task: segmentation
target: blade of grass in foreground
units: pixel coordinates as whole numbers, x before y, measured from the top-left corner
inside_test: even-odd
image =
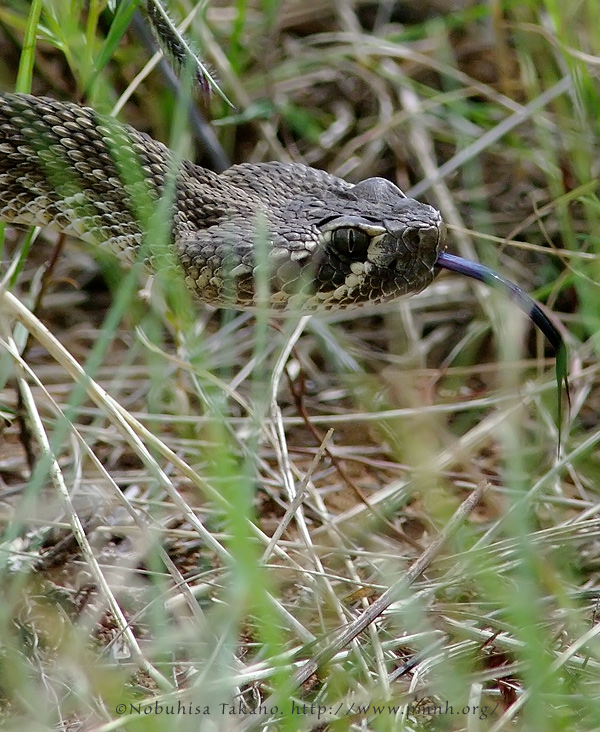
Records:
[[[542,309],[540,305],[514,283],[484,265],[445,252],[440,254],[436,263],[438,267],[458,273],[482,282],[491,287],[501,291],[521,309],[542,332],[554,349],[556,361],[555,367],[558,392],[557,405],[557,423],[559,431],[559,445],[562,420],[562,388],[564,384],[568,404],[570,405],[570,398],[567,367],[568,363],[568,356],[566,346],[560,333],[554,324]]]

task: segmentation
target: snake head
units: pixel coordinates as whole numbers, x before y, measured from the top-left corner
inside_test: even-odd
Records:
[[[317,257],[314,301],[318,303],[318,309],[350,308],[369,303],[381,303],[403,295],[416,293],[428,285],[436,275],[436,265],[440,252],[445,247],[445,230],[440,213],[430,206],[406,197],[399,188],[389,181],[381,178],[370,178],[339,192],[337,198],[330,201],[328,214],[319,207],[310,213],[311,217],[323,213],[317,225],[321,247]]]
[[[407,198],[397,186],[383,178],[371,178],[354,185],[328,173],[301,164],[268,163],[234,165],[220,175],[219,179],[234,187],[227,219],[216,228],[219,240],[232,254],[230,271],[231,295],[226,298],[210,289],[213,302],[219,299],[238,307],[256,307],[259,293],[268,290],[266,306],[275,311],[309,312],[356,308],[366,304],[375,304],[420,291],[437,275],[436,262],[445,242],[445,230],[440,213],[432,207]],[[255,286],[262,257],[267,265],[268,289]],[[219,281],[211,274],[198,289],[201,297],[206,295],[206,282]],[[238,206],[238,214],[230,210]],[[252,232],[262,231],[262,237]]]

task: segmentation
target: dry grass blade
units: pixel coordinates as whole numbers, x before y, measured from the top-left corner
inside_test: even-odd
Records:
[[[28,383],[21,377],[18,382],[28,414],[34,438],[42,450],[42,454],[49,464],[49,471],[52,482],[67,509],[70,523],[78,545],[114,617],[134,659],[149,675],[162,690],[170,690],[173,686],[153,665],[149,663],[142,652],[138,642],[99,566],[86,536],[86,532],[70,499],[70,495],[57,460],[53,453],[34,399]],[[12,354],[18,365],[18,370],[22,369],[14,342],[7,342],[7,351]]]
[[[571,353],[572,418],[558,460],[552,354],[503,300],[455,275],[443,275],[418,295],[375,311],[333,312],[327,319],[270,324],[265,314],[233,314],[192,306],[168,278],[145,282],[69,239],[48,273],[44,268],[57,241],[47,230],[25,237],[15,228],[3,227],[0,278],[0,669],[0,728],[38,732],[151,728],[167,732],[213,727],[307,729],[327,725],[348,729],[531,729],[584,732],[598,727],[598,605],[600,526],[597,474],[600,413],[598,236],[600,7],[596,0],[485,3],[439,0],[418,3],[317,0],[190,4],[167,0],[168,18],[184,19],[184,43],[199,47],[235,110],[215,94],[209,109],[221,157],[236,162],[299,161],[344,177],[351,183],[381,175],[440,209],[448,226],[448,250],[495,269],[554,312]],[[12,3],[0,6],[0,86],[87,104],[171,145],[177,155],[210,167],[210,159],[187,124],[190,97],[184,79],[174,93],[153,69],[137,29],[127,25],[135,3]]]
[[[449,521],[438,538],[431,543],[419,558],[410,568],[401,579],[391,586],[364,612],[329,643],[325,648],[320,651],[294,675],[294,688],[299,687],[322,666],[328,662],[340,651],[383,614],[393,603],[403,596],[411,585],[418,579],[440,552],[446,543],[454,534],[478,504],[488,486],[482,484],[463,502]]]

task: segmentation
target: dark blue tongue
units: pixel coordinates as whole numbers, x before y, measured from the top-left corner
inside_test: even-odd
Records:
[[[559,430],[562,419],[562,387],[564,383],[568,403],[570,399],[567,369],[568,358],[566,346],[557,328],[538,304],[520,288],[515,284],[492,270],[478,263],[444,252],[437,259],[436,266],[458,273],[482,282],[505,293],[524,312],[546,337],[554,349],[556,361],[556,376],[558,388],[558,418]]]

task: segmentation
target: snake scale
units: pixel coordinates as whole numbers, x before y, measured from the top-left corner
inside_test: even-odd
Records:
[[[218,175],[187,160],[176,162],[168,148],[146,135],[84,106],[21,94],[0,93],[0,219],[12,224],[48,227],[107,248],[131,263],[142,255],[151,268],[155,267],[150,216],[163,194],[169,199],[170,247],[188,288],[198,299],[215,306],[254,308],[263,303],[274,311],[289,309],[314,311],[356,307],[366,303],[376,303],[420,291],[433,280],[445,239],[441,214],[432,207],[406,197],[391,181],[373,177],[354,185],[325,172],[301,164],[265,163],[234,165]],[[269,290],[255,286],[260,267]]]

